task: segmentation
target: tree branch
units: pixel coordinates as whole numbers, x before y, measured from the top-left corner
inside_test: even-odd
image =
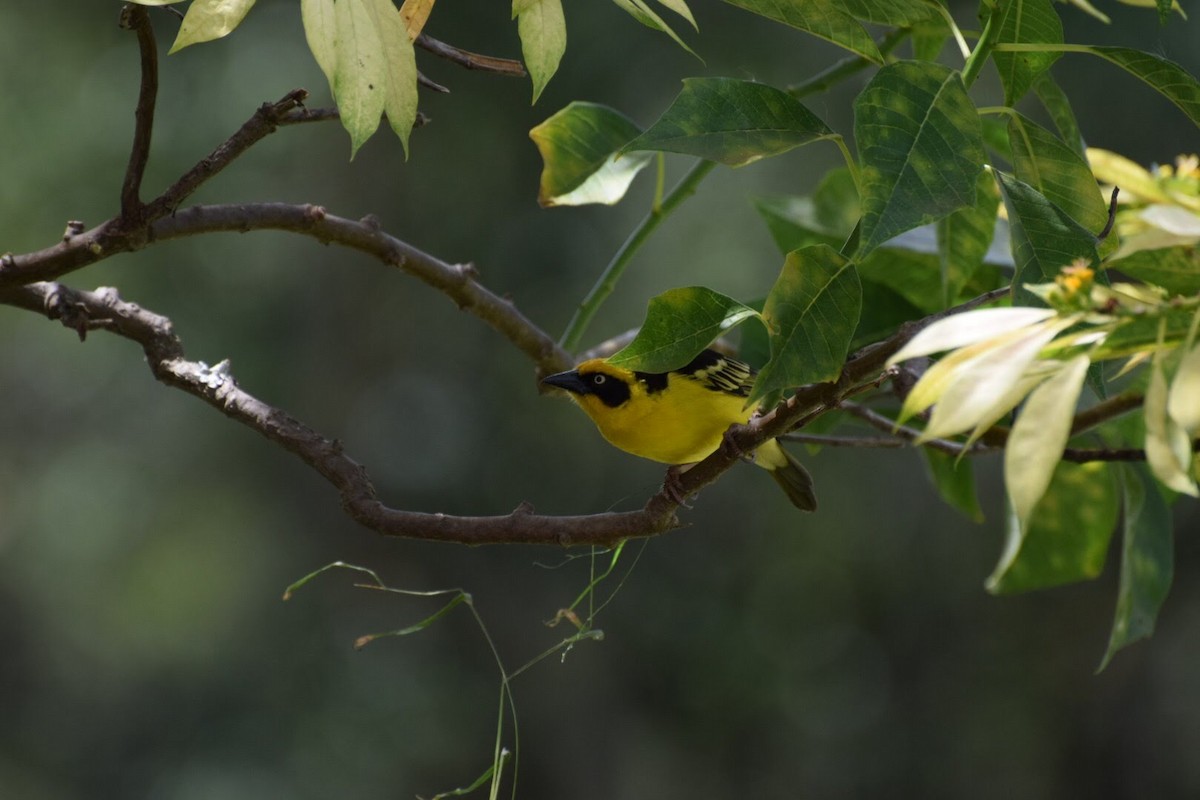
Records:
[[[135,127],[130,156],[122,185],[120,201],[121,219],[128,225],[140,224],[143,208],[140,198],[140,189],[149,156],[158,84],[157,46],[148,12],[144,6],[129,4],[121,9],[120,27],[136,32],[140,52],[141,70],[141,82],[137,107],[135,113]]]
[[[414,43],[431,53],[451,61],[470,70],[479,70],[514,77],[525,77],[527,73],[520,61],[477,54],[452,46],[421,32]]]
[[[345,454],[341,442],[324,437],[281,410],[271,406],[243,390],[231,374],[227,360],[214,366],[185,358],[183,346],[169,319],[120,298],[114,288],[101,288],[93,292],[79,291],[51,281],[0,289],[0,302],[47,315],[82,335],[89,330],[105,330],[140,344],[153,374],[161,382],[199,398],[228,417],[247,426],[291,452],[329,481],[339,491],[345,511],[359,523],[381,534],[467,544],[515,543],[555,545],[612,545],[626,538],[658,534],[679,526],[674,504],[654,498],[640,511],[564,517],[536,515],[526,503],[504,516],[465,517],[391,509],[380,502],[365,469]]]

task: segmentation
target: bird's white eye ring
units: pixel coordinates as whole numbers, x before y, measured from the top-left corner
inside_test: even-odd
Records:
[[[592,376],[592,383],[597,386],[604,384],[608,377],[603,374],[597,373]]]

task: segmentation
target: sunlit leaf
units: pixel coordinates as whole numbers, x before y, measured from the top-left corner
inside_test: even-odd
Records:
[[[1172,380],[1168,396],[1167,410],[1170,418],[1176,422],[1189,436],[1194,436],[1200,429],[1200,346],[1196,346],[1184,356]]]
[[[1005,483],[1018,523],[1026,525],[1037,503],[1046,491],[1069,438],[1074,413],[1089,363],[1087,356],[1081,355],[1067,362],[1054,374],[1029,394],[1012,429],[1006,444],[1004,465]]]
[[[1009,116],[1009,130],[1015,176],[1035,189],[1087,231],[1097,234],[1105,227],[1108,219],[1107,203],[1088,164],[1076,150],[1069,147],[1050,132],[1017,112]],[[1104,252],[1114,251],[1118,243],[1116,236],[1109,236],[1102,245]]]
[[[978,114],[964,88],[958,73],[937,64],[922,62],[897,62],[881,69],[855,101],[855,134],[862,162],[861,183],[864,191],[860,257],[902,232],[936,220],[960,208],[975,204],[975,183],[985,158]]]
[[[1055,311],[1045,308],[1023,307],[1003,307],[982,309],[951,315],[928,325],[918,333],[899,351],[888,360],[889,366],[907,359],[955,349],[985,341],[1004,334],[1035,325],[1056,315]]]
[[[543,90],[557,70],[566,47],[567,31],[561,0],[513,0],[513,14],[518,18],[518,31],[522,44],[522,54],[533,85],[533,102],[535,103]]]
[[[684,88],[655,124],[627,145],[626,151],[651,150],[684,153],[738,167],[765,157],[776,155],[807,143],[836,135],[801,103],[783,91],[763,84],[726,78],[689,78],[684,80]]]
[[[697,55],[660,16],[643,0],[612,0],[616,5],[624,10],[640,23],[652,29],[665,33],[682,48],[692,55]]]
[[[222,38],[230,33],[237,27],[254,4],[256,0],[193,0],[186,13],[175,40],[169,52],[174,53],[190,45]]]
[[[1049,487],[1025,528],[1018,524],[1015,515],[1009,514],[1005,548],[997,566],[985,585],[989,592],[1000,594],[1027,591],[1095,578],[1102,572],[1109,542],[1117,520],[1119,505],[1109,465],[1103,461],[1085,464],[1059,463]]]
[[[990,342],[981,343],[982,352],[965,361],[950,373],[923,434],[923,439],[951,436],[993,421],[1016,405],[1032,385],[1023,379],[1039,353],[1071,321],[1060,319],[1052,319],[992,341],[993,347],[983,347]]]
[[[861,23],[845,10],[843,5],[835,0],[725,0],[730,4],[809,33],[838,45],[877,64],[882,64],[884,59],[873,39]]]
[[[1128,200],[1131,196],[1150,202],[1171,203],[1171,198],[1148,171],[1138,163],[1116,153],[1098,148],[1088,148],[1085,153],[1093,172],[1100,181],[1120,187],[1122,197]]]
[[[531,130],[530,135],[543,159],[538,201],[542,206],[577,205],[592,203],[614,204],[622,198],[636,174],[653,156],[646,153],[617,156],[622,147],[640,133],[640,129],[620,113],[606,106],[576,101],[559,111]]]
[[[1153,359],[1150,379],[1144,398],[1144,415],[1146,431],[1145,447],[1147,463],[1156,478],[1166,486],[1174,491],[1193,496],[1200,495],[1195,482],[1190,473],[1192,458],[1190,438],[1181,426],[1167,414],[1168,390],[1160,353]]]
[[[804,384],[835,380],[841,372],[861,311],[861,289],[853,264],[828,246],[819,245],[789,253],[779,276],[764,304],[763,316],[771,335],[771,359],[761,371],[751,393],[751,400],[762,398],[768,394]]]
[[[985,519],[978,501],[972,463],[970,459],[960,459],[947,453],[941,452],[930,447],[926,447],[921,449],[934,484],[943,500],[949,505],[965,515],[971,521],[979,523]]]
[[[668,290],[650,300],[645,319],[635,339],[627,346],[609,358],[610,362],[636,371],[663,373],[684,366],[716,339],[749,318],[759,316],[755,310],[727,296],[704,287],[696,286]]]
[[[1173,547],[1171,517],[1169,509],[1143,467],[1122,466],[1121,470],[1123,505],[1123,537],[1118,595],[1112,631],[1107,649],[1098,670],[1103,670],[1118,650],[1152,634],[1158,612],[1169,590],[1173,576]]]
[[[1050,0],[1012,0],[1003,6],[1003,16],[997,41],[1001,43],[1038,44],[1061,44],[1063,40],[1062,23]],[[1023,97],[1040,73],[1045,71],[1062,55],[1058,51],[1019,52],[995,51],[993,58],[1005,89],[1005,103],[1010,106]]]

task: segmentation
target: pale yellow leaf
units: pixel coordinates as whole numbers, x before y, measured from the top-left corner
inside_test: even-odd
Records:
[[[368,0],[368,7],[380,36],[386,71],[384,105],[390,126],[400,139],[406,155],[408,155],[408,140],[416,120],[418,104],[417,81],[417,70],[413,45],[404,23],[391,0]]]
[[[521,40],[523,57],[533,85],[533,102],[536,102],[542,91],[556,71],[566,47],[567,31],[561,0],[521,0],[513,5],[514,13],[518,14],[518,32]]]
[[[1187,434],[1194,436],[1200,429],[1200,345],[1185,355],[1174,378],[1169,391],[1167,408],[1170,419],[1174,420]]]
[[[336,31],[336,67],[333,91],[343,125],[351,137],[351,158],[378,127],[383,113],[386,99],[387,63],[379,30],[366,0],[338,0],[335,4]]]
[[[955,368],[935,407],[921,440],[951,436],[973,428],[983,420],[997,418],[1019,401],[1021,396],[1013,397],[1014,387],[1018,387],[1024,374],[1044,347],[1061,331],[1075,322],[1074,318],[1054,319],[989,340],[990,347],[980,355]]]
[[[1090,361],[1086,356],[1080,355],[1067,362],[1029,394],[1006,443],[1004,465],[1005,483],[1017,518],[1022,527],[1026,525],[1036,504],[1045,493],[1068,440],[1076,406]]]
[[[331,94],[334,90],[337,62],[337,27],[334,0],[301,0],[301,14],[307,42],[310,50],[329,83]]]
[[[169,52],[173,53],[193,44],[214,40],[226,36],[236,28],[254,4],[256,0],[194,0],[187,11],[176,38]]]
[[[1151,367],[1151,375],[1144,399],[1145,447],[1147,462],[1156,478],[1166,486],[1175,491],[1194,496],[1200,495],[1195,482],[1189,473],[1192,464],[1191,443],[1187,434],[1167,413],[1168,396],[1167,383],[1162,369],[1161,356],[1156,356]]]
[[[1006,307],[975,310],[953,315],[933,323],[919,332],[899,351],[887,361],[889,366],[907,359],[955,349],[983,341],[1007,332],[1029,326],[1055,316],[1056,312],[1051,309],[1027,307]]]

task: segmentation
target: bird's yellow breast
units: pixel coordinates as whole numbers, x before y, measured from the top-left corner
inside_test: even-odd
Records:
[[[591,418],[607,441],[620,449],[645,458],[669,464],[682,464],[700,461],[719,447],[725,430],[732,424],[748,422],[754,408],[744,408],[746,398],[708,388],[698,379],[669,372],[665,388],[650,392],[641,381],[632,381],[630,399],[616,407],[607,406],[597,395],[583,395],[575,399]]]

